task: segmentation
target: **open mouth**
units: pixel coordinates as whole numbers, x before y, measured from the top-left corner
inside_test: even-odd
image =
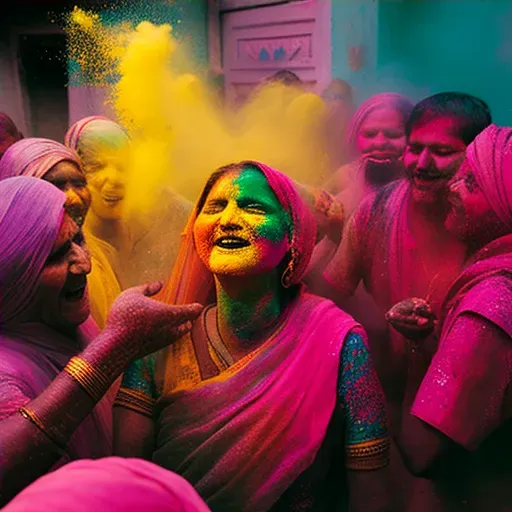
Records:
[[[234,236],[225,236],[227,237],[222,237],[216,240],[215,245],[220,248],[224,249],[228,249],[232,250],[237,249],[248,247],[250,244],[248,241],[242,238]]]
[[[392,152],[372,152],[365,156],[366,160],[371,160],[379,162],[386,161],[390,161],[397,158],[397,157],[396,153]]]
[[[103,195],[102,197],[103,199],[107,204],[114,205],[118,203],[124,199],[124,196],[118,195]]]
[[[424,172],[420,173],[413,173],[413,179],[414,185],[419,189],[425,188],[429,188],[433,184],[440,181],[445,181],[448,179],[444,175],[437,173],[427,173]]]
[[[67,290],[64,293],[64,299],[67,301],[73,302],[74,301],[78,301],[82,299],[85,293],[86,289],[86,284],[81,286],[73,289]]]

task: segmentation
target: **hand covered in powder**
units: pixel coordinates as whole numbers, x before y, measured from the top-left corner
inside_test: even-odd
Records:
[[[315,219],[317,224],[317,243],[325,236],[338,244],[341,239],[341,234],[343,230],[344,220],[344,212],[342,203],[336,198],[324,190],[308,186],[295,183],[301,197],[309,208]]]
[[[156,282],[128,289],[117,298],[110,311],[105,328],[115,334],[124,352],[129,356],[130,360],[139,359],[164,347],[176,341],[190,330],[192,326],[192,321],[198,317],[203,309],[202,304],[174,305],[165,304],[151,298],[162,289],[162,282]]]
[[[437,323],[436,317],[429,304],[426,300],[418,298],[409,298],[398,303],[389,310],[386,314],[386,319],[391,325],[396,330],[407,338],[415,341],[423,339],[429,336],[433,331]]]

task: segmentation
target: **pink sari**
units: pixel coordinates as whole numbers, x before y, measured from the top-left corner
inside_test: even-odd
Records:
[[[21,492],[3,510],[7,512],[20,512],[59,511],[90,512],[94,510],[106,512],[209,512],[208,508],[191,485],[182,478],[147,461],[136,459],[126,459],[110,457],[95,461],[77,461],[41,478]]]
[[[31,178],[18,177],[0,181],[0,245],[2,252],[0,259],[0,419],[6,418],[40,394],[62,370],[72,356],[80,352],[99,332],[94,321],[90,317],[78,328],[75,338],[67,337],[42,323],[29,323],[17,321],[30,306],[36,292],[39,277],[59,232],[64,210],[65,194],[49,183]],[[106,456],[112,453],[112,395],[107,395],[95,408],[73,435],[66,455],[59,464],[75,459]]]
[[[160,400],[159,432],[153,461],[177,472],[191,482],[213,510],[239,510],[259,512],[270,509],[305,470],[312,465],[326,436],[335,408],[340,354],[346,335],[357,326],[355,321],[329,301],[299,291],[283,313],[280,328],[260,347],[221,373],[205,379],[194,388],[165,393]],[[286,176],[260,163],[248,162],[263,173],[282,205],[291,214],[294,228],[293,245],[298,255],[291,282],[299,284],[308,264],[315,242],[315,222],[291,182]],[[195,250],[192,233],[197,210],[189,221],[176,267],[164,296],[166,301],[182,303],[193,301],[211,302],[215,300],[213,278],[201,262]],[[166,351],[159,360],[165,368]]]

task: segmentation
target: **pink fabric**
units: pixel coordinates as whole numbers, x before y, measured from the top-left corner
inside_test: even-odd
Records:
[[[497,277],[512,278],[512,235],[508,235],[495,240],[476,253],[469,261],[467,266],[455,281],[447,294],[443,307],[444,316],[441,320],[440,325],[442,329],[441,337],[450,330],[458,314],[469,311],[479,314],[495,323],[512,337],[512,315],[510,315],[510,308],[512,304],[512,291],[504,296],[504,290],[500,288],[499,292],[485,286],[486,281]],[[476,289],[480,290],[478,294],[474,293]],[[481,294],[484,289],[485,293]]]
[[[352,157],[358,157],[355,150],[357,137],[362,125],[368,116],[374,111],[380,108],[389,108],[396,109],[402,113],[406,120],[412,111],[413,105],[405,96],[395,93],[381,93],[371,97],[361,104],[353,115],[349,124],[347,135],[347,142],[348,146],[353,153]]]
[[[466,156],[478,184],[490,205],[500,219],[508,228],[512,231],[512,128],[507,128],[490,125],[467,147]]]
[[[18,177],[0,181],[0,245],[2,249],[0,259],[0,325],[4,324],[23,312],[29,304],[35,291],[37,281],[57,237],[64,211],[65,194],[49,183],[38,180]]]
[[[410,412],[473,453],[453,452],[453,462],[463,466],[462,472],[456,468],[442,481],[437,480],[436,487],[445,506],[452,505],[450,509],[474,511],[487,510],[509,512],[512,501],[511,477],[512,473],[512,448],[509,441],[512,434],[512,313],[512,235],[507,235],[492,242],[477,253],[454,283],[447,296],[443,309],[445,315],[442,319],[439,346],[418,391]]]
[[[335,406],[340,353],[345,337],[358,324],[331,302],[312,295],[300,293],[283,314],[282,328],[254,353],[247,356],[217,377],[206,380],[197,388],[179,391],[164,396],[160,401],[159,434],[153,461],[180,474],[192,483],[213,510],[240,510],[257,512],[268,510],[313,461],[325,437]],[[182,303],[198,301],[208,304],[215,300],[213,277],[200,261],[194,247],[192,230],[197,213],[197,207],[188,223],[177,263],[164,295],[166,301]],[[306,270],[315,242],[315,222],[289,178],[263,164],[247,161],[261,170],[283,206],[292,215],[294,232],[293,243],[298,256],[292,282],[299,283]]]
[[[81,169],[81,164],[77,154],[73,151],[59,143],[50,139],[38,138],[25,138],[10,146],[0,161],[0,180],[10,177],[19,176],[28,176],[38,178],[43,178],[46,173],[56,164],[63,161],[70,161],[74,163]]]
[[[457,404],[457,395],[467,387],[472,388],[477,380],[479,391],[471,393],[475,402],[481,391],[485,397],[486,407],[490,406],[495,396],[495,389],[482,389],[484,381],[473,376],[473,382],[469,382],[463,371],[447,372],[442,392],[438,392],[439,380],[436,376],[442,373],[460,360],[464,360],[470,341],[475,337],[472,332],[460,332],[462,325],[472,326],[470,319],[475,319],[477,324],[484,327],[479,339],[475,340],[476,345],[480,344],[486,334],[486,322],[491,322],[512,342],[512,235],[507,235],[492,242],[476,253],[449,290],[442,308],[443,315],[440,319],[439,330],[440,338],[438,351],[420,388],[411,411],[465,446],[474,449],[482,439],[467,433],[476,431],[475,424],[484,423],[490,420],[489,415],[482,415],[481,421],[474,417],[471,422],[467,422],[469,416],[476,410],[482,410],[482,404],[468,411],[468,402],[465,403],[465,414],[449,414],[452,409],[442,405],[442,395],[435,399],[436,395],[453,393],[455,397],[451,401]],[[512,368],[508,365],[506,350],[501,350],[501,357],[505,363],[500,376],[500,364],[493,364],[491,384],[499,381],[510,383],[510,372]],[[478,375],[484,375],[488,370],[490,361],[482,359],[484,351],[475,346],[472,351],[480,356],[474,364],[480,364]],[[496,408],[502,413],[504,404],[500,402]],[[493,346],[492,336],[486,346]],[[472,369],[468,363],[467,374]]]
[[[80,461],[69,464],[62,468],[41,478],[24,490],[2,510],[6,512],[62,512],[72,510],[76,512],[208,512],[208,508],[191,485],[179,476],[144,460],[112,457],[96,461]]]
[[[175,392],[162,397],[157,448],[153,455],[154,462],[178,473],[190,481],[213,510],[243,510],[247,512],[267,511],[313,462],[324,440],[335,406],[340,354],[346,335],[357,326],[354,320],[329,301],[307,294],[300,297],[290,306],[282,329],[264,345],[254,358],[249,355],[238,363],[244,366],[233,374],[222,374],[206,381],[198,388]]]
[[[67,132],[65,136],[64,143],[67,147],[77,151],[81,135],[84,129],[92,122],[100,120],[112,122],[110,119],[104,116],[96,115],[92,116],[86,117],[78,121],[71,126]]]
[[[17,321],[20,315],[29,307],[37,289],[38,279],[57,237],[63,217],[65,194],[49,183],[36,178],[16,177],[0,181],[0,246],[2,250],[0,257],[0,418],[5,418],[39,395],[59,373],[72,356],[80,352],[98,333],[97,326],[91,318],[78,327],[75,337],[66,337],[42,323],[22,323]],[[112,406],[113,396],[108,395],[100,402],[75,433],[71,440],[66,458],[101,457],[112,453]]]

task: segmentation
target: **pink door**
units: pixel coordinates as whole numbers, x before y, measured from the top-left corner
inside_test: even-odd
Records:
[[[304,0],[224,13],[222,17],[223,66],[227,99],[229,103],[238,103],[246,98],[255,85],[263,79],[281,69],[286,69],[294,72],[305,82],[308,89],[318,93],[330,82],[331,72],[331,39],[330,0]]]

